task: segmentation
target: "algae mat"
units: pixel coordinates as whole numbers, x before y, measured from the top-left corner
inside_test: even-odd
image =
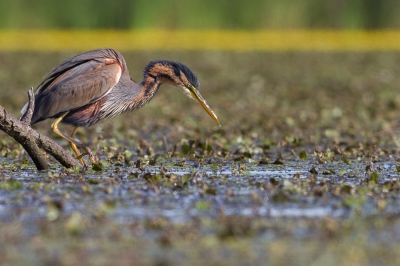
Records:
[[[81,172],[77,169],[62,169],[55,162],[50,172],[37,172],[27,156],[16,143],[3,134],[1,139],[0,224],[0,254],[4,265],[46,264],[147,265],[235,265],[252,264],[289,265],[325,265],[350,264],[354,265],[399,264],[400,216],[399,201],[399,120],[400,98],[397,93],[400,82],[400,54],[391,52],[379,53],[309,53],[148,52],[125,54],[133,80],[140,80],[143,66],[151,59],[164,58],[182,61],[195,70],[201,82],[201,92],[220,119],[223,127],[218,128],[201,108],[171,87],[162,87],[152,102],[142,109],[88,129],[81,129],[77,137],[91,146],[101,159],[104,168]],[[40,79],[56,64],[72,55],[68,53],[0,53],[0,103],[17,116],[26,99],[27,89],[40,83]],[[49,121],[35,127],[50,136]],[[58,139],[60,144],[68,146],[63,140]]]

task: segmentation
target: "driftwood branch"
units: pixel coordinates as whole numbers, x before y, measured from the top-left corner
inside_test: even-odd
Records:
[[[0,105],[0,129],[12,137],[21,144],[33,161],[38,170],[47,170],[49,167],[49,163],[46,157],[46,153],[51,155],[64,166],[68,168],[79,165],[79,162],[69,154],[60,146],[52,140],[39,132],[33,129],[30,124],[34,108],[34,95],[32,87],[28,93],[29,101],[27,110],[23,115],[20,120],[17,119]]]
[[[35,105],[35,97],[33,88],[32,86],[28,92],[28,99],[29,99],[28,103],[28,107],[26,111],[22,116],[20,120],[21,122],[25,124],[30,125],[33,114],[34,109]]]

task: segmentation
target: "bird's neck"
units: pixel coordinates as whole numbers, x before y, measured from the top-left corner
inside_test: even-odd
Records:
[[[160,85],[161,85],[160,78],[156,76],[146,75],[145,76],[143,80],[140,84],[141,88],[141,93],[140,97],[142,98],[149,99],[147,98],[151,99],[157,91]]]
[[[175,85],[173,81],[166,76],[165,73],[158,73],[155,75],[146,71],[142,82],[136,83],[130,78],[129,73],[124,73],[116,87],[108,94],[105,102],[101,109],[100,116],[101,119],[110,118],[123,113],[138,109],[148,103],[154,96],[160,85],[165,83]]]
[[[177,84],[166,75],[162,74],[152,75],[150,73],[146,73],[143,80],[140,84],[142,93],[141,92],[143,98],[149,98],[151,99],[157,91],[159,87],[162,84],[166,84],[175,85]]]
[[[136,83],[132,80],[128,74],[125,74],[120,80],[113,90],[108,94],[104,103],[101,109],[100,118],[103,119],[114,117],[119,114],[127,112],[138,109],[146,104],[152,99],[159,87],[161,83],[159,79],[146,75],[142,82]]]

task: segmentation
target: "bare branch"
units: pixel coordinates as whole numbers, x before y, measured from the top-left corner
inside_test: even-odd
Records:
[[[49,138],[37,131],[33,129],[30,125],[34,109],[35,101],[34,103],[35,98],[33,88],[28,91],[29,101],[27,109],[21,118],[21,120],[18,120],[0,105],[0,129],[16,140],[17,142],[21,144],[33,161],[38,170],[47,170],[49,167],[49,162],[46,156],[46,152],[51,155],[64,166],[68,168],[79,165],[79,162],[68,153],[60,146]]]
[[[12,137],[23,146],[35,164],[38,170],[47,170],[49,167],[49,163],[46,157],[45,151],[51,155],[63,165],[68,168],[79,165],[79,162],[69,154],[60,146],[49,138],[18,120],[4,109],[4,107],[0,106],[0,129]]]
[[[28,106],[26,112],[24,113],[20,119],[20,120],[22,123],[30,125],[31,121],[35,106],[35,97],[33,88],[32,86],[28,92],[28,99],[29,97]]]
[[[60,146],[51,139],[44,135],[36,131],[34,132],[38,134],[36,140],[38,146],[44,150],[58,161],[65,167],[70,168],[74,166],[80,166],[80,164],[72,155],[68,153]]]
[[[44,152],[40,149],[36,143],[29,134],[29,130],[27,130],[27,126],[18,120],[5,110],[4,107],[0,106],[0,129],[12,137],[18,142],[22,145],[32,159],[36,166],[38,170],[45,170],[49,168],[49,164]]]

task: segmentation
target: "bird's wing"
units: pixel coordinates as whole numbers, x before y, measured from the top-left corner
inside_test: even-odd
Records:
[[[118,82],[121,76],[124,66],[119,59],[111,53],[106,52],[110,50],[96,50],[80,55],[64,62],[51,71],[42,83],[38,88],[35,101],[35,110],[32,119],[32,123],[34,123],[83,106],[99,99],[108,93]]]
[[[126,68],[126,64],[124,59],[122,55],[116,51],[112,49],[100,49],[86,52],[82,54],[76,56],[63,62],[59,65],[55,67],[52,71],[45,76],[42,82],[37,89],[37,94],[50,88],[54,81],[61,77],[66,78],[69,76],[75,75],[75,73],[86,73],[91,71],[97,68],[105,63],[110,63],[110,61],[114,61],[119,64],[122,68]]]

